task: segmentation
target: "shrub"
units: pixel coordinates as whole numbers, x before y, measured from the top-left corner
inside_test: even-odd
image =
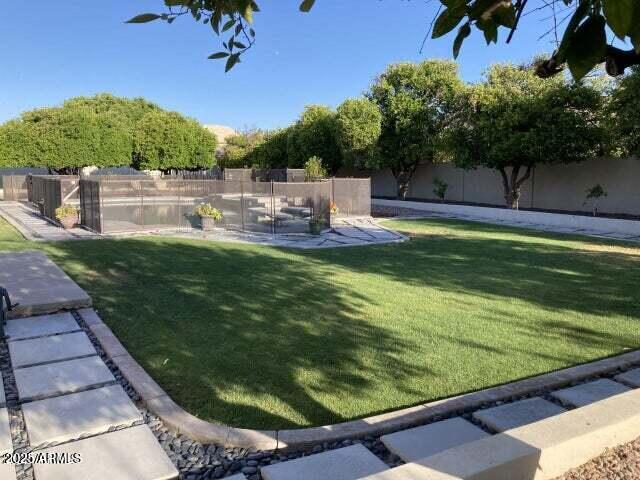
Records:
[[[205,203],[197,206],[195,210],[195,214],[200,217],[207,217],[212,218],[217,221],[221,220],[223,216],[222,212],[218,209],[214,208],[211,204]]]
[[[437,198],[438,198],[443,202],[444,202],[449,185],[445,182],[438,178],[434,178],[433,182],[435,187],[433,191]]]
[[[315,156],[311,156],[304,165],[305,173],[305,178],[310,181],[327,177],[327,171],[323,164],[322,158]]]
[[[600,184],[596,184],[596,185],[586,190],[586,199],[583,205],[585,205],[591,200],[593,200],[593,217],[597,216],[599,200],[603,197],[607,197],[608,194]]]
[[[67,217],[73,216],[77,216],[79,212],[78,208],[72,205],[68,204],[64,204],[56,209],[55,212],[55,216],[57,220],[60,220]]]
[[[307,159],[313,156],[321,157],[325,161],[325,165],[331,173],[335,172],[341,166],[341,155],[336,139],[336,114],[328,107],[320,105],[310,105],[305,108],[297,122],[290,128],[287,138],[287,150],[288,168],[302,168]]]

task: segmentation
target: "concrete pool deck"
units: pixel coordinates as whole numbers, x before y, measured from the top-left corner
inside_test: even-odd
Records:
[[[21,202],[0,202],[0,215],[26,238],[33,241],[64,241],[109,238],[124,238],[153,235],[157,236],[187,238],[208,241],[218,241],[255,244],[302,249],[310,249],[329,248],[402,242],[409,239],[403,235],[380,226],[377,221],[369,217],[357,218],[338,218],[331,227],[319,235],[303,234],[272,234],[245,232],[221,228],[210,231],[188,228],[169,228],[130,233],[99,234],[80,228],[64,230],[41,216],[33,207]]]

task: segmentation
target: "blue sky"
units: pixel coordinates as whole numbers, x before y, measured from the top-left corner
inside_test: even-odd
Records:
[[[206,60],[209,53],[220,50],[219,41],[208,27],[185,18],[168,25],[163,22],[141,25],[128,25],[123,22],[138,13],[163,11],[163,0],[68,0],[63,1],[35,0],[28,2],[14,2],[0,30],[0,122],[31,108],[57,104],[69,97],[105,92],[123,96],[144,96],[166,108],[179,111],[206,123],[269,128],[286,125],[294,120],[305,104],[320,103],[336,106],[348,97],[360,95],[387,64],[400,61],[418,61],[430,57],[451,58],[451,37],[427,41],[422,55],[418,50],[438,2],[419,0],[318,0],[311,14],[300,14],[297,9],[300,0],[261,0],[262,12],[256,15],[257,44],[240,65],[225,75],[221,61]],[[462,77],[468,81],[477,80],[488,65],[496,61],[524,61],[538,52],[552,49],[548,39],[537,40],[545,25],[531,18],[509,46],[502,43],[488,47],[476,32],[466,41],[459,59]]]

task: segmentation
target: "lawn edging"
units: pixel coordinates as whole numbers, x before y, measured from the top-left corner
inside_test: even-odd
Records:
[[[169,427],[203,444],[217,444],[227,447],[254,448],[260,450],[287,450],[306,449],[318,444],[356,438],[381,435],[427,423],[448,415],[460,414],[494,402],[505,401],[544,390],[554,389],[592,377],[611,373],[640,363],[640,350],[634,351],[549,373],[478,391],[356,420],[331,425],[298,429],[276,430],[267,431],[237,428],[205,421],[189,413],[175,402],[169,396],[137,362],[126,350],[113,333],[92,308],[77,310],[107,354],[140,397],[142,404],[161,419]]]

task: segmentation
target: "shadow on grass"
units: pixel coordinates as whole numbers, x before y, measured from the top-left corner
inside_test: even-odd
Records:
[[[314,394],[332,392],[348,401],[370,386],[370,376],[394,378],[402,389],[403,378],[431,373],[402,361],[402,352],[415,346],[408,339],[392,336],[388,330],[371,325],[358,311],[366,304],[356,285],[348,291],[332,282],[331,266],[310,271],[307,264],[282,251],[245,246],[218,248],[210,243],[149,239],[54,244],[48,249],[51,256],[65,266],[67,272],[89,291],[106,320],[137,360],[186,408],[194,413],[199,412],[238,427],[282,428],[305,424],[334,423],[345,419],[316,400]],[[377,366],[363,362],[363,351],[389,367],[386,371],[371,371]],[[256,404],[267,405],[267,409],[258,408]]]
[[[238,427],[279,428],[334,423],[348,419],[318,397],[332,395],[333,404],[355,402],[379,385],[391,385],[399,394],[393,398],[428,400],[524,376],[592,359],[592,353],[561,352],[556,348],[532,352],[531,341],[572,342],[588,352],[596,346],[612,354],[638,345],[640,338],[602,323],[603,328],[580,325],[581,315],[597,315],[598,322],[619,321],[613,315],[636,321],[640,318],[637,293],[640,277],[639,258],[618,253],[578,250],[562,238],[486,225],[428,221],[426,229],[415,228],[409,243],[329,250],[305,251],[155,238],[59,243],[45,246],[45,251],[91,294],[103,316],[138,361],[190,412]],[[472,311],[475,324],[454,333],[444,325],[430,332],[436,355],[420,361],[408,359],[407,352],[424,351],[424,338],[368,321],[368,309],[394,300],[394,290],[403,285],[459,295],[448,309]],[[557,317],[529,323],[511,302],[521,300]],[[508,346],[473,330],[487,327],[504,331],[518,339]],[[382,299],[372,297],[369,285],[356,283],[359,278],[366,282],[391,280]],[[402,305],[393,305],[386,310],[390,323],[402,324]],[[337,270],[357,273],[353,285],[336,277]],[[512,360],[517,362],[508,375],[494,373]],[[481,308],[483,299],[502,302],[490,311]],[[523,358],[537,363],[526,374],[521,371]],[[465,384],[448,385],[469,373],[472,378]],[[567,313],[567,322],[557,319],[558,311]],[[434,235],[430,228],[434,226],[446,229]],[[487,374],[473,370],[494,369]]]

